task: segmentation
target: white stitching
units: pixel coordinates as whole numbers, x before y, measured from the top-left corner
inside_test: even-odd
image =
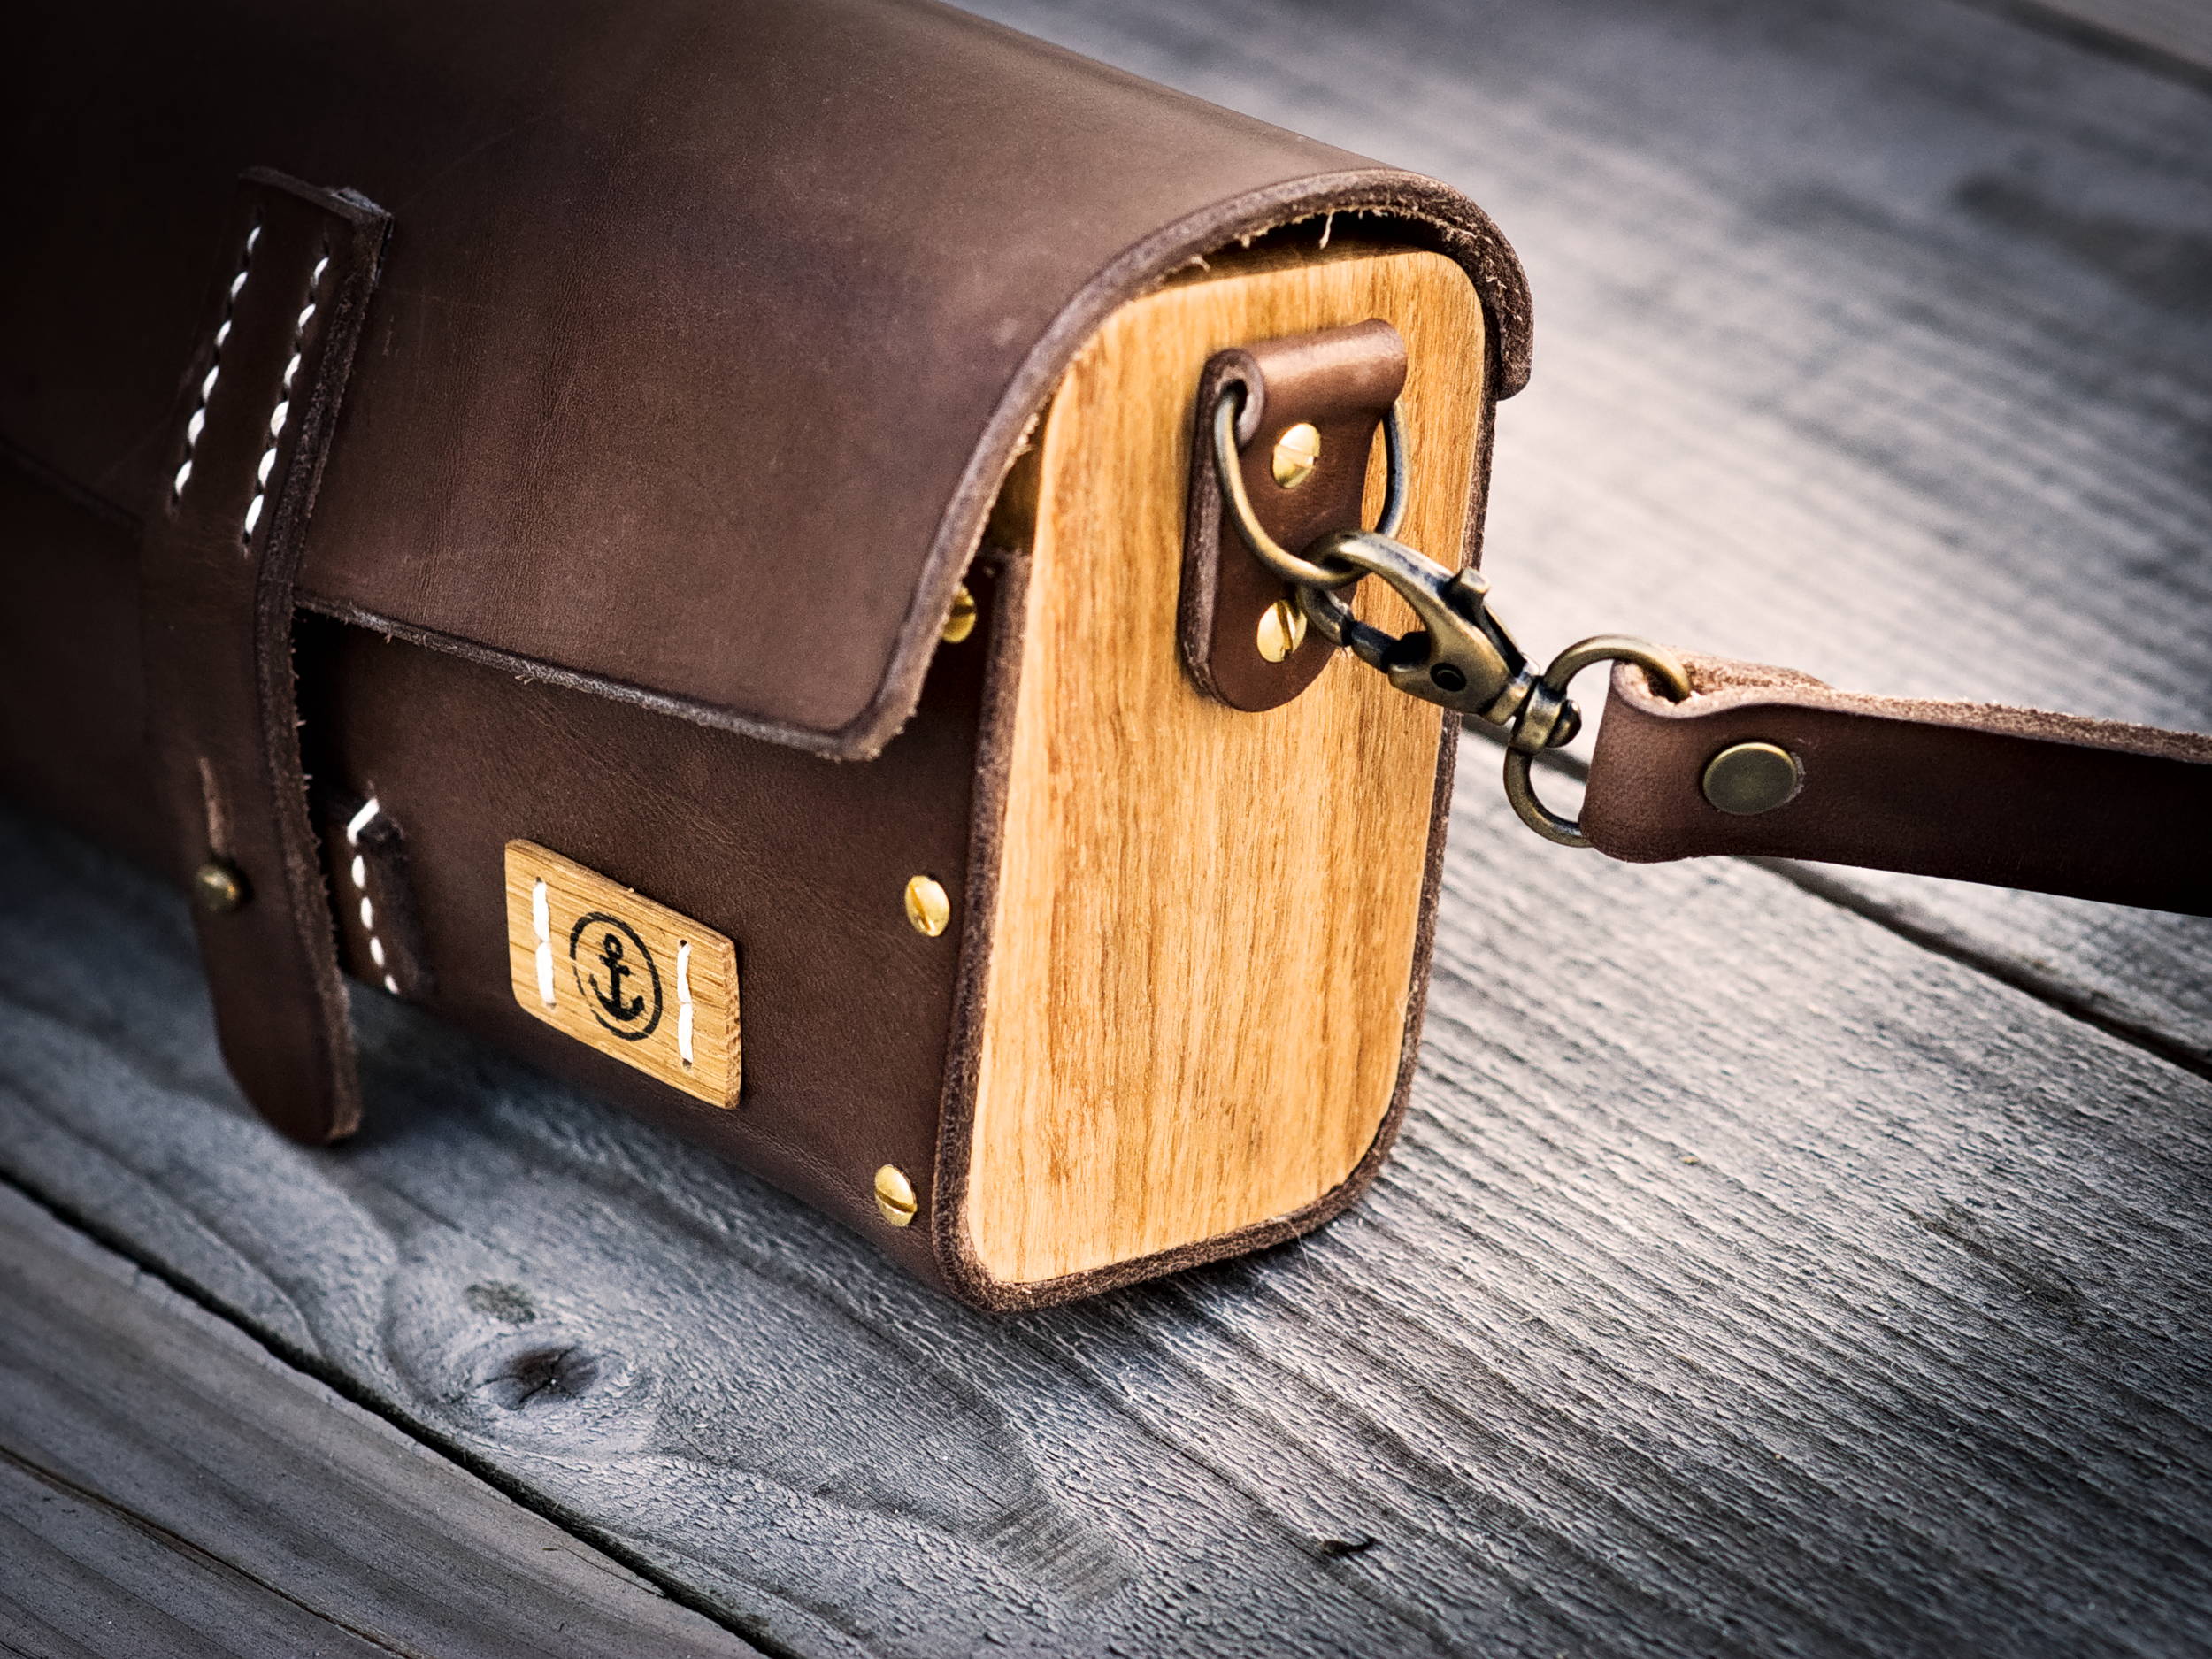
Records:
[[[201,383],[198,398],[188,421],[184,457],[173,482],[171,503],[173,506],[180,498],[192,472],[192,455],[205,424],[208,403],[219,376],[220,355],[230,331],[236,302],[247,280],[252,256],[261,228],[257,220],[250,228],[234,276],[226,296],[223,311],[214,338],[209,367]]]
[[[267,441],[258,464],[256,491],[245,512],[241,545],[249,544],[260,515],[280,441],[288,421],[294,382],[302,364],[305,333],[318,308],[314,295],[331,260],[326,254],[319,258],[311,275],[308,302],[297,315],[291,354],[282,377],[280,397],[269,419]]]
[[[676,960],[677,988],[680,1008],[677,1033],[679,1056],[681,1064],[688,1070],[695,1063],[694,1042],[695,1007],[688,979],[688,963],[692,948],[689,941],[680,941]]]
[[[547,881],[541,878],[534,882],[533,892],[533,921],[536,941],[535,964],[539,992],[544,1006],[549,1010],[554,1009],[556,1001],[552,948],[549,936],[549,906]]]
[[[348,874],[360,896],[359,914],[363,926],[367,933],[371,956],[375,966],[383,972],[383,987],[394,995],[400,995],[400,988],[387,965],[385,950],[374,929],[373,911],[366,887],[366,866],[359,839],[362,831],[380,813],[380,802],[372,795],[347,824],[344,832],[349,847],[354,850]]]

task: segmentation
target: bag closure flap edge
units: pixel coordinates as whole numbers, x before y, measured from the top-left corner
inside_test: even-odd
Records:
[[[1069,297],[1024,354],[966,451],[895,620],[824,611],[818,590],[810,608],[791,607],[792,628],[848,656],[835,674],[848,703],[827,717],[710,672],[650,672],[649,655],[631,650],[635,633],[668,640],[696,623],[695,600],[680,570],[642,575],[611,556],[603,585],[577,584],[568,595],[580,615],[598,616],[620,583],[658,582],[659,600],[631,611],[628,630],[617,636],[581,634],[559,649],[502,626],[494,606],[441,604],[436,595],[387,590],[379,564],[360,566],[349,558],[348,531],[394,481],[349,473],[342,437],[301,582],[300,603],[342,621],[495,665],[526,677],[633,703],[695,723],[845,760],[872,759],[912,715],[955,591],[981,545],[996,495],[1067,367],[1110,313],[1213,253],[1283,230],[1361,215],[1388,224],[1395,245],[1432,247],[1459,263],[1481,296],[1490,334],[1489,382],[1508,396],[1526,383],[1531,349],[1526,281],[1513,251],[1479,208],[1451,188],[1418,175],[1378,167],[1301,179],[1215,204],[1155,232],[1113,259]],[[898,550],[884,549],[856,574],[877,590],[897,578]],[[803,673],[820,658],[802,641],[777,666]],[[365,405],[375,400],[377,358],[371,353],[356,398]],[[923,424],[934,412],[925,407],[902,411],[898,419]],[[768,582],[767,604],[783,604]]]

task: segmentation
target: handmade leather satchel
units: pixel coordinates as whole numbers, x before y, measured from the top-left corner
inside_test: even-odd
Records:
[[[1508,792],[1540,833],[1638,859],[1739,851],[1871,864],[2182,909],[2212,909],[2203,846],[2212,741],[2024,711],[1846,696],[1801,677],[1601,635],[1537,672],[1492,615],[1477,564],[1494,408],[1527,377],[1530,309],[1520,265],[1486,216],[1454,189],[1191,100],[941,7],[908,0],[623,0],[594,8],[348,0],[316,8],[83,0],[29,20],[7,81],[0,465],[0,785],[188,887],[223,1053],[246,1099],[287,1135],[327,1141],[361,1121],[345,977],[418,1004],[716,1148],[873,1237],[902,1264],[987,1307],[1033,1306],[1291,1237],[1344,1208],[1375,1172],[1403,1104],[1419,1030],[1445,813],[1463,718],[1505,738]],[[1542,806],[1530,764],[1579,728],[1566,682],[1596,661],[1618,663],[1579,825]]]

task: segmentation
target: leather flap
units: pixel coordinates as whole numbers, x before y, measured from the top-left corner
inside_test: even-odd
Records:
[[[874,754],[905,719],[996,489],[1063,368],[1110,310],[1202,255],[1270,228],[1334,215],[1339,237],[1383,215],[1394,239],[1442,248],[1483,291],[1502,393],[1525,377],[1528,312],[1520,267],[1483,214],[1451,189],[1170,92],[941,7],[902,0],[627,0],[585,10],[525,1],[342,0],[313,7],[49,0],[23,31],[0,117],[17,165],[1,180],[0,435],[53,474],[134,514],[159,498],[162,422],[190,357],[204,277],[218,258],[233,181],[255,165],[365,193],[391,209],[395,230],[303,557],[301,603],[703,721],[849,757]]]

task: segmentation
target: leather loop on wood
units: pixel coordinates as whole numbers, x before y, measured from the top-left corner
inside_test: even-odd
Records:
[[[1408,366],[1404,342],[1388,322],[1374,319],[1348,326],[1274,340],[1215,354],[1202,373],[1195,408],[1179,625],[1182,657],[1199,687],[1229,706],[1250,712],[1278,707],[1297,696],[1326,666],[1333,648],[1315,632],[1284,660],[1270,663],[1259,651],[1256,634],[1264,612],[1291,591],[1253,555],[1225,515],[1214,451],[1213,413],[1225,388],[1243,388],[1237,433],[1245,487],[1261,525],[1285,548],[1298,552],[1329,531],[1361,527],[1363,498],[1377,431],[1404,384]],[[1277,482],[1271,462],[1279,439],[1301,422],[1319,433],[1320,450],[1311,473],[1292,488]]]
[[[2212,912],[2212,737],[2016,708],[1845,694],[1793,671],[1709,658],[1686,658],[1695,690],[1680,704],[1654,695],[1639,670],[1617,669],[1580,819],[1593,844],[1614,857],[1646,863],[1716,854],[1778,856],[1906,872],[2194,914]],[[1701,780],[1716,755],[1734,744],[1774,743],[1795,756],[1803,777],[1796,794],[1774,810],[1743,816],[1724,812],[1707,802]]]
[[[211,872],[196,919],[222,1050],[241,1089],[270,1123],[294,1139],[317,1143],[350,1133],[361,1115],[348,1009],[301,756],[292,650],[296,576],[319,476],[389,222],[373,204],[256,169],[242,178],[200,344],[183,390],[163,498],[149,506],[144,557],[144,636],[153,741],[182,868]]]

